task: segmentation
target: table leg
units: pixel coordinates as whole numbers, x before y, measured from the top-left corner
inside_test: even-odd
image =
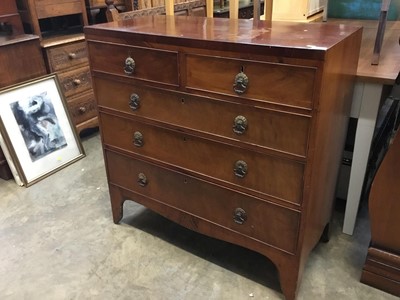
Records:
[[[351,168],[349,186],[344,219],[343,232],[352,236],[354,230],[359,204],[370,150],[371,143],[375,127],[376,120],[379,108],[383,85],[374,83],[361,83],[363,86],[361,90],[361,100],[357,126],[356,133],[352,164]]]

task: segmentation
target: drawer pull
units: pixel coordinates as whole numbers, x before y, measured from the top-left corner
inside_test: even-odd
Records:
[[[84,114],[86,111],[87,110],[86,107],[82,106],[80,107],[79,108],[79,113]]]
[[[247,163],[245,161],[239,160],[235,162],[234,173],[236,176],[240,178],[244,178],[246,176],[248,169]]]
[[[68,56],[71,60],[76,58],[76,53],[71,52],[71,53],[68,54]]]
[[[137,181],[139,185],[143,187],[147,185],[148,183],[148,181],[146,175],[143,173],[139,173],[138,175],[138,179]]]
[[[245,211],[241,208],[236,208],[234,212],[234,216],[233,218],[235,223],[242,225],[247,219],[247,215]]]
[[[133,58],[129,57],[125,60],[124,72],[129,75],[133,74],[135,70],[135,62]]]
[[[144,144],[143,136],[141,132],[137,131],[135,132],[134,133],[134,140],[133,142],[136,147],[142,147]]]
[[[233,128],[234,133],[238,134],[239,135],[243,134],[246,131],[248,123],[246,118],[243,116],[240,115],[235,118]]]
[[[244,93],[245,93],[246,90],[249,82],[249,80],[246,74],[242,71],[236,75],[234,82],[233,89],[236,94],[240,95]]]
[[[73,82],[75,86],[79,86],[81,84],[81,80],[79,79],[74,79]]]
[[[140,106],[140,99],[138,94],[134,93],[130,95],[129,106],[132,110],[137,110]]]

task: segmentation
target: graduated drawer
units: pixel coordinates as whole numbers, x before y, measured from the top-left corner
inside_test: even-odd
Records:
[[[250,106],[220,101],[211,98],[199,97],[186,94],[133,85],[93,77],[97,92],[97,101],[99,106],[105,107],[154,120],[209,133],[235,140],[305,157],[306,153],[310,122],[310,117],[263,109]],[[241,125],[243,121],[245,121],[245,126]]]
[[[68,97],[73,95],[87,90],[92,88],[92,81],[89,66],[85,66],[70,71],[64,72],[60,72],[57,74],[59,79],[60,85],[63,92],[64,96]]]
[[[70,43],[52,47],[46,50],[48,63],[49,61],[50,71],[53,72],[58,71],[70,68],[82,64],[88,64],[88,55],[85,41],[79,41],[81,42]]]
[[[93,118],[97,116],[97,111],[93,92],[90,90],[75,97],[68,98],[68,109],[71,116],[75,125],[83,122]]]
[[[104,143],[152,159],[165,162],[196,173],[241,187],[248,190],[277,198],[294,203],[301,203],[304,165],[294,161],[268,155],[189,135],[183,133],[149,125],[139,122],[107,114],[101,113],[101,125]]]
[[[291,65],[243,60],[227,58],[205,56],[188,54],[186,57],[186,71],[187,87],[194,89],[244,97],[245,98],[260,100],[292,106],[308,108],[312,108],[312,103],[316,68]],[[235,77],[242,71],[248,77],[248,85],[242,94],[238,94],[234,90]]]
[[[192,177],[137,160],[132,159],[106,150],[106,156],[109,182],[116,184],[148,198],[158,201],[211,222],[227,229],[291,253],[295,254],[300,217],[300,213],[296,211],[287,209],[270,203],[253,198],[241,193],[234,192]]]
[[[158,50],[150,48],[146,48],[103,43],[89,42],[88,45],[90,56],[91,67],[93,71],[100,71],[112,74],[134,78],[148,81],[164,83],[172,85],[178,85],[178,57],[177,52]],[[135,63],[134,71],[126,66],[127,57],[133,59]]]

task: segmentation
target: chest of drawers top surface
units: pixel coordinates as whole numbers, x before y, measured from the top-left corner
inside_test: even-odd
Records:
[[[262,47],[264,54],[276,54],[278,50],[280,56],[288,56],[301,58],[306,56],[317,59],[323,59],[326,51],[334,46],[348,36],[361,28],[336,24],[314,23],[275,22],[244,20],[233,20],[221,18],[196,18],[181,16],[177,17],[169,16],[149,16],[127,20],[90,26],[85,28],[85,33],[88,39],[95,35],[119,36],[129,34],[138,41],[143,40],[151,42],[170,43],[176,44],[176,38],[179,38],[179,45],[205,47],[212,42],[212,49],[226,49],[226,44],[230,44],[229,50],[235,50],[247,44],[246,51]],[[285,48],[291,49],[287,52],[282,52]]]

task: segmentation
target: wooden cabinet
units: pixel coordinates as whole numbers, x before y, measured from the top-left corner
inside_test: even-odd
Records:
[[[8,86],[46,74],[45,66],[40,48],[39,40],[39,36],[29,35],[24,33],[20,16],[18,12],[15,0],[2,0],[0,3],[0,21],[1,25],[0,46],[0,89],[5,88]],[[2,150],[0,148],[0,178],[7,179],[12,179],[12,174]]]
[[[39,37],[34,35],[20,34],[21,35],[0,36],[0,89],[15,84],[47,74],[39,42]],[[12,175],[3,153],[0,148],[0,178],[7,179],[11,179]]]
[[[400,165],[400,131],[397,132],[380,166],[372,183],[369,199],[369,211],[371,227],[371,241],[361,278],[362,282],[400,297],[400,236],[398,232],[400,225],[400,179],[399,175]]]
[[[59,79],[62,91],[67,101],[70,114],[78,132],[88,128],[97,127],[98,124],[91,79],[88,62],[86,43],[83,32],[83,26],[88,25],[88,20],[84,0],[17,0],[19,10],[26,30],[30,31],[40,36],[42,49],[48,72],[51,73],[56,72]]]
[[[20,16],[18,12],[15,0],[4,0],[0,1],[0,20],[1,28],[0,30],[3,36],[4,31],[8,31],[14,35],[18,35],[24,33]]]
[[[249,248],[266,256],[275,263],[279,271],[282,289],[287,299],[294,299],[307,257],[329,224],[336,181],[344,143],[361,38],[361,28],[322,24],[253,22],[249,20],[210,19],[202,18],[154,16],[123,21],[117,25],[110,23],[86,27],[85,32],[88,44],[90,64],[99,115],[114,223],[118,223],[122,217],[123,202],[127,199],[136,201],[182,225],[207,235]]]

